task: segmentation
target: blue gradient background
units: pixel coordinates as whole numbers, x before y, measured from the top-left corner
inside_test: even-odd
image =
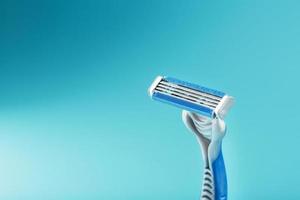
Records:
[[[300,50],[300,1],[251,1],[153,0],[105,0],[63,1],[59,0],[31,1],[1,0],[0,6],[0,198],[10,200],[25,199],[65,199],[147,200],[162,199],[198,199],[201,184],[202,160],[196,140],[182,124],[180,110],[150,100],[146,92],[154,77],[159,74],[168,75],[225,91],[236,97],[236,105],[226,120],[229,127],[224,144],[224,154],[228,171],[229,187],[229,199],[251,200],[276,199],[300,199],[299,189],[300,167],[299,144],[300,136],[296,125],[299,121]]]

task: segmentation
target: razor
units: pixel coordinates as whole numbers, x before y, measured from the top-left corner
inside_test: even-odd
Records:
[[[148,91],[151,98],[155,100],[175,106],[183,110],[182,115],[183,121],[187,128],[196,135],[201,146],[204,163],[204,168],[202,186],[201,200],[227,200],[227,180],[225,166],[222,151],[222,140],[226,132],[226,127],[223,120],[234,103],[234,98],[223,92],[191,83],[179,80],[175,78],[164,76],[158,76],[150,86]]]

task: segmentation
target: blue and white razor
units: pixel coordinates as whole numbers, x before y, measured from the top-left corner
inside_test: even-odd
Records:
[[[231,96],[219,91],[169,77],[158,76],[149,88],[149,94],[152,99],[167,103],[183,109],[182,118],[187,128],[195,134],[201,146],[205,166],[202,189],[201,200],[227,200],[227,183],[226,172],[222,152],[222,140],[226,132],[226,127],[223,120],[228,111],[233,104],[234,100]]]

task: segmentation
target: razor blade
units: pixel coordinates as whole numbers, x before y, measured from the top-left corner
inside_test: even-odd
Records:
[[[196,113],[200,115],[205,116],[210,118],[219,117],[224,118],[227,113],[232,106],[234,102],[234,98],[230,96],[223,92],[212,89],[195,84],[179,80],[174,78],[163,76],[158,76],[151,85],[148,91],[151,98],[155,100],[173,105],[182,109]]]

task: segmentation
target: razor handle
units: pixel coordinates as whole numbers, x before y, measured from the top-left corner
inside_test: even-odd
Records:
[[[220,150],[220,152],[217,158],[212,163],[213,176],[214,182],[215,200],[227,200],[227,189],[228,191],[227,180],[226,171],[223,157],[222,150]]]
[[[212,161],[207,160],[206,165],[204,170],[203,181],[202,189],[201,200],[227,200],[227,181],[226,172],[222,151],[220,151],[216,159]]]

